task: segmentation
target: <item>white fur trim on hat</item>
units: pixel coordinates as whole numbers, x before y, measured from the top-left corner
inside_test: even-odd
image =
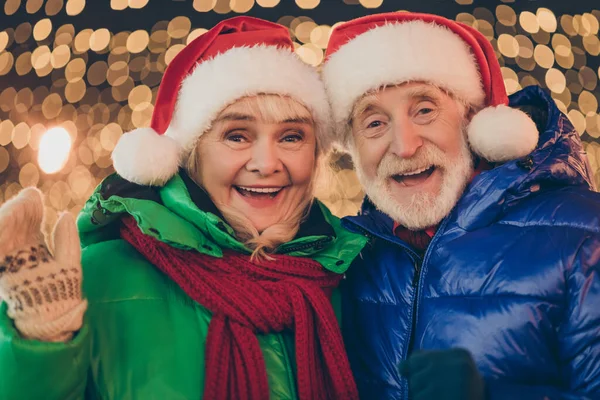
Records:
[[[504,105],[484,108],[473,117],[467,129],[468,140],[472,151],[491,162],[503,162],[526,156],[534,150],[538,142],[539,133],[533,120],[524,112]]]
[[[330,109],[324,87],[316,70],[299,59],[297,55],[286,48],[278,48],[271,46],[260,45],[253,47],[245,47],[233,48],[199,64],[189,76],[184,79],[179,94],[173,119],[166,134],[178,142],[185,152],[191,151],[199,137],[210,128],[212,122],[223,109],[239,98],[260,94],[279,94],[289,96],[308,108],[315,119],[319,144],[321,149],[328,149],[333,138],[330,128]]]
[[[112,154],[113,165],[118,174],[129,181],[140,184],[162,186],[173,176],[177,173],[180,164],[181,148],[173,139],[165,135],[160,135],[151,128],[139,128],[123,135],[118,142]]]
[[[476,61],[467,44],[458,36],[446,28],[436,24],[418,21],[391,23],[374,28],[352,39],[330,56],[323,69],[323,77],[333,110],[334,123],[339,127],[347,124],[355,102],[368,92],[386,85],[392,85],[412,81],[426,81],[449,91],[468,104],[482,106],[485,99],[485,94],[481,83]]]

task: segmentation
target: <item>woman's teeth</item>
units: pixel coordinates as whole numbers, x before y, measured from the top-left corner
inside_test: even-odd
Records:
[[[279,191],[283,188],[280,187],[276,188],[260,188],[244,187],[240,187],[242,186],[238,187],[243,190],[259,193],[274,193]]]
[[[236,186],[236,188],[242,195],[247,196],[268,196],[272,198],[276,196],[284,187],[264,188],[246,187],[240,186]]]

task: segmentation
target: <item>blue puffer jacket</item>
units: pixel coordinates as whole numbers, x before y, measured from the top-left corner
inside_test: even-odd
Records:
[[[345,218],[346,228],[371,236],[371,244],[362,252],[362,261],[350,268],[343,286],[343,323],[344,337],[361,396],[366,399],[408,399],[407,381],[396,371],[398,364],[416,349],[466,348],[471,352],[483,376],[492,399],[600,399],[600,193],[591,191],[590,169],[578,135],[569,121],[555,106],[551,98],[537,87],[529,87],[510,97],[512,106],[530,106],[548,115],[541,127],[538,148],[528,157],[498,166],[477,176],[471,183],[453,211],[440,225],[424,256],[420,256],[407,244],[392,234],[393,221],[366,201],[360,216]]]

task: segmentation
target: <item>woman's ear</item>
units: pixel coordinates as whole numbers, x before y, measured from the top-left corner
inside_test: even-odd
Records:
[[[478,112],[473,107],[466,105],[465,117],[465,121],[468,123],[472,120],[473,116]]]
[[[189,178],[193,181],[200,186],[201,179],[200,170],[200,158],[198,153],[199,151],[197,142],[195,146],[192,150],[188,156],[184,164],[185,166],[185,170]]]

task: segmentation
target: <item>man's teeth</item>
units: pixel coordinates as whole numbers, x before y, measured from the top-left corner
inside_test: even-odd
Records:
[[[273,188],[261,188],[245,187],[239,186],[240,189],[252,192],[261,193],[274,193],[279,192],[282,188],[283,187]]]
[[[404,176],[416,175],[424,172],[431,168],[431,166],[428,166],[421,169],[412,171],[399,174],[397,175]]]

